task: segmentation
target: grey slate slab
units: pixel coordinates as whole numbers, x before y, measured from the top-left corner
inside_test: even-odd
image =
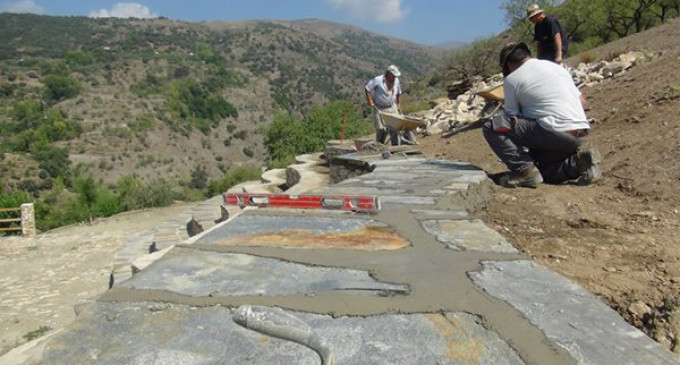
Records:
[[[252,214],[244,216],[240,216],[228,224],[215,230],[209,232],[198,240],[194,245],[257,246],[266,247],[271,246],[316,249],[332,248],[345,249],[381,250],[386,249],[399,249],[409,246],[410,242],[387,224],[371,219],[367,216],[355,215],[355,218],[327,217],[312,216],[308,214],[303,216]]]
[[[144,303],[98,303],[91,315],[82,319],[69,331],[50,340],[43,357],[45,365],[69,364],[138,365],[156,364],[179,365],[237,364],[320,365],[319,356],[307,347],[288,341],[270,337],[239,326],[232,320],[233,310],[222,307],[195,308]],[[415,365],[430,364],[453,365],[519,365],[524,364],[517,354],[495,333],[485,329],[473,315],[455,313],[438,314],[386,315],[367,317],[342,317],[334,319],[329,316],[292,312],[288,312],[309,325],[321,336],[333,351],[338,365]]]
[[[365,295],[383,295],[406,294],[408,290],[408,285],[383,283],[376,281],[365,271],[303,265],[279,260],[241,254],[233,254],[201,251],[185,248],[176,248],[171,252],[118,287],[124,288],[165,290],[188,296],[243,296],[264,295],[271,296],[294,295],[309,295],[327,292],[342,291],[348,294]]]
[[[417,209],[412,209],[410,212],[420,217],[425,217],[429,219],[433,219],[437,218],[441,219],[464,220],[470,219],[470,215],[467,211],[461,210],[439,210]]]
[[[428,220],[421,223],[423,227],[427,232],[436,236],[438,240],[451,249],[462,250],[487,252],[510,253],[517,253],[518,251],[503,237],[494,230],[485,225],[481,220]]]
[[[403,195],[399,196],[380,196],[380,201],[385,204],[389,203],[393,204],[416,205],[434,205],[436,202],[435,198],[426,196],[414,196]]]
[[[221,240],[229,238],[251,236],[266,233],[270,233],[286,231],[305,231],[313,233],[337,233],[358,231],[368,226],[379,227],[389,227],[388,225],[374,220],[366,219],[348,219],[334,218],[289,216],[261,215],[252,215],[240,216],[221,229],[212,231],[207,234],[195,243],[199,245],[215,243]]]
[[[616,312],[578,285],[551,271],[545,267],[529,261],[515,261],[513,262],[483,262],[483,271],[468,273],[474,283],[491,295],[504,300],[521,312],[530,322],[541,330],[554,342],[565,349],[582,365],[643,365],[680,364],[680,360],[640,331],[626,323]]]

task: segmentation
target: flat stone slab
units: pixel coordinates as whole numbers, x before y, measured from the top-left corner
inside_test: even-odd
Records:
[[[293,342],[272,337],[244,328],[232,321],[234,310],[223,307],[193,308],[184,306],[143,303],[120,304],[98,303],[89,316],[78,321],[71,330],[50,340],[43,355],[43,364],[99,364],[106,365],[189,364],[229,364],[316,365],[322,364],[319,355],[307,347]],[[523,365],[523,361],[497,334],[484,328],[474,316],[460,313],[396,315],[384,315],[369,317],[347,317],[333,318],[329,316],[285,311],[310,327],[329,346],[338,365],[396,364],[405,365],[440,364],[451,365],[493,364],[498,365]]]
[[[418,205],[433,205],[436,203],[436,199],[434,197],[424,196],[411,196],[407,195],[395,196],[391,196],[380,196],[381,203],[388,204]]]
[[[517,253],[518,251],[502,236],[494,230],[485,225],[481,220],[428,220],[421,223],[423,227],[427,232],[436,236],[438,241],[443,243],[449,248],[457,250],[506,253]]]
[[[461,210],[439,210],[417,209],[413,209],[409,212],[419,217],[425,217],[431,219],[436,219],[434,218],[442,219],[465,220],[470,220],[470,215],[467,211]]]
[[[323,190],[323,195],[391,195],[395,195],[406,194],[406,189],[382,189],[374,187],[368,187],[364,186],[360,187],[348,186],[334,186],[332,187],[328,187]]]
[[[193,297],[208,296],[249,296],[264,295],[268,296],[307,295],[341,291],[350,295],[388,296],[408,293],[409,289],[407,285],[378,282],[365,271],[316,266],[311,266],[249,255],[209,252],[185,248],[175,248],[161,259],[118,286],[122,288],[156,290],[163,290]]]
[[[362,176],[345,180],[336,184],[331,188],[344,187],[351,187],[393,190],[400,189],[405,189],[409,195],[414,190],[422,190],[430,195],[440,196],[449,194],[454,191],[467,190],[471,184],[480,184],[488,180],[485,173],[477,171],[415,170],[405,167],[400,170],[393,169],[387,170],[381,170],[377,169],[373,172]]]
[[[351,219],[312,217],[263,215],[253,215],[240,216],[225,226],[209,232],[194,244],[201,245],[248,246],[267,246],[322,249],[395,250],[410,246],[409,242],[388,225],[374,220],[366,219]]]
[[[541,330],[554,342],[565,349],[582,365],[633,365],[680,364],[680,360],[640,331],[626,323],[617,313],[591,294],[576,284],[540,265],[529,261],[515,261],[513,262],[483,262],[483,271],[468,273],[473,282],[490,294],[507,302],[523,314],[530,322]]]

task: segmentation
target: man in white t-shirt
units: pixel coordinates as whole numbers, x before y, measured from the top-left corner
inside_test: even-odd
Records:
[[[579,147],[586,142],[590,127],[585,114],[586,100],[574,84],[569,73],[562,67],[549,61],[533,59],[527,46],[523,43],[509,45],[500,52],[500,63],[505,77],[504,84],[504,114],[495,116],[492,121],[485,122],[483,130],[485,138],[495,153],[509,168],[510,172],[501,178],[500,184],[507,187],[535,187],[544,182],[556,184],[571,180],[578,180],[579,184],[587,185],[592,183],[601,176],[598,164],[600,160],[599,153],[594,149],[579,151]]]
[[[392,146],[400,144],[399,132],[395,130],[387,128],[384,124],[378,111],[396,114],[401,114],[399,107],[400,96],[402,92],[398,76],[402,75],[396,65],[390,65],[383,75],[376,76],[367,83],[365,87],[365,92],[366,100],[368,105],[377,109],[374,116],[374,124],[376,132],[376,141],[380,143],[385,143],[389,133]],[[408,135],[409,142],[415,142],[415,135]]]

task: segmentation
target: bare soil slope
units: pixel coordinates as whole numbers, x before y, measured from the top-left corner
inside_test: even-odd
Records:
[[[680,354],[680,246],[678,240],[680,224],[680,22],[675,22],[618,41],[596,50],[599,58],[606,59],[629,50],[664,53],[652,61],[635,67],[625,74],[593,87],[583,89],[591,107],[589,116],[597,119],[590,140],[603,154],[603,179],[595,186],[543,186],[537,189],[506,189],[498,187],[493,201],[478,215],[505,235],[517,246],[537,261],[576,281],[608,303],[630,322],[673,351]],[[491,174],[506,170],[485,143],[479,129],[446,139],[439,136],[424,138],[421,143],[423,150],[428,156],[473,162]],[[573,65],[579,60],[577,55],[570,60]]]

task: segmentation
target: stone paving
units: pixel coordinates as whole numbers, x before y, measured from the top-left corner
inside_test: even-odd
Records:
[[[60,364],[530,364],[679,364],[675,356],[622,320],[613,310],[572,282],[528,260],[503,237],[469,215],[491,196],[490,182],[483,172],[465,163],[428,160],[416,154],[392,155],[390,159],[359,154],[342,156],[345,161],[358,160],[373,170],[321,190],[325,194],[372,194],[380,196],[383,208],[376,215],[327,210],[249,209],[173,248],[128,280],[120,282],[94,304],[80,310],[79,319],[68,329],[47,339],[30,354],[37,363]]]

